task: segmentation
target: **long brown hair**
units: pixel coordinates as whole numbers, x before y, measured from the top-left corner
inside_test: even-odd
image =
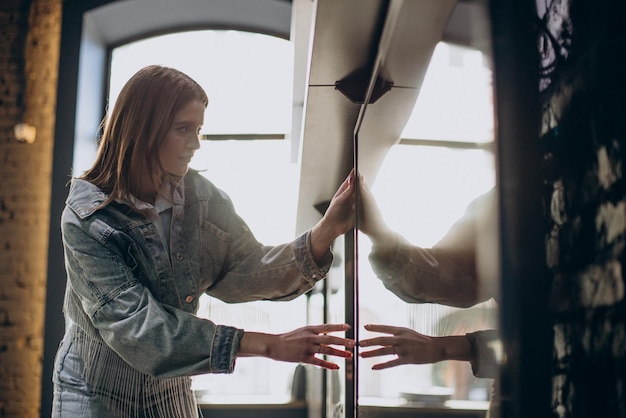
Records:
[[[159,147],[163,142],[177,112],[191,101],[198,100],[208,106],[208,97],[202,87],[190,77],[176,69],[153,65],[145,67],[132,76],[122,89],[109,117],[103,121],[103,130],[95,163],[80,178],[87,180],[109,195],[102,207],[116,199],[131,203],[130,196],[141,197],[159,191],[164,180],[165,171],[161,166],[159,158]],[[146,190],[146,185],[150,185],[150,190]]]

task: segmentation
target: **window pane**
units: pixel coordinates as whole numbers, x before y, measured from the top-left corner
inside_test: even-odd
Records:
[[[291,128],[291,118],[293,79],[293,58],[292,43],[286,40],[267,35],[231,30],[207,30],[169,34],[146,39],[118,47],[113,51],[110,92],[110,103],[113,103],[124,83],[138,70],[147,65],[156,64],[174,67],[188,74],[204,87],[209,97],[209,107],[205,116],[204,134],[238,134],[289,133]]]
[[[195,154],[190,166],[201,171],[201,174],[227,193],[232,199],[239,214],[249,225],[258,240],[267,245],[283,243],[294,239],[299,178],[298,165],[290,161],[290,148],[288,140],[253,140],[249,141],[227,140],[225,141],[201,141],[201,147]]]
[[[293,239],[295,233],[296,203],[298,180],[297,165],[289,161],[289,142],[278,140],[240,141],[228,140],[224,141],[203,141],[190,165],[201,171],[203,175],[231,196],[237,211],[248,224],[258,240],[268,245],[283,243]],[[295,365],[259,358],[239,358],[233,375],[207,375],[194,377],[194,386],[201,402],[216,403],[277,403],[289,401],[291,386]],[[304,296],[288,302],[254,302],[243,304],[227,304],[208,296],[203,296],[198,314],[219,324],[226,324],[253,331],[275,333],[285,332],[306,325],[308,300]]]

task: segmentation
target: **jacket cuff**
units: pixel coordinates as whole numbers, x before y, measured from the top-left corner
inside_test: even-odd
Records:
[[[319,281],[325,278],[331,266],[333,259],[333,255],[329,248],[321,259],[316,263],[312,254],[312,247],[310,237],[311,231],[309,230],[295,239],[295,252],[296,260],[300,263],[300,268],[302,273],[306,279],[312,286]]]
[[[210,361],[212,373],[233,373],[235,368],[235,364],[240,345],[240,341],[243,335],[244,330],[232,327],[219,325],[216,330],[214,340],[214,346],[211,351],[211,359]]]
[[[497,330],[485,330],[466,334],[472,350],[472,359],[470,362],[474,376],[478,378],[497,378],[499,374],[500,364],[500,348],[501,344]]]

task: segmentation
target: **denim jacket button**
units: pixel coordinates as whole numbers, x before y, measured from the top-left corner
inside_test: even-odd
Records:
[[[185,300],[187,303],[191,303],[193,300],[194,299],[193,296],[189,295],[190,296],[187,296]]]
[[[176,255],[176,259],[179,261],[181,261],[183,259],[183,255],[181,253],[177,253]]]

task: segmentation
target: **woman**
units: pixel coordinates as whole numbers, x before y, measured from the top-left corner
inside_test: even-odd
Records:
[[[353,341],[326,333],[347,330],[347,324],[308,326],[281,335],[257,333],[215,323],[195,316],[200,295],[204,293],[228,302],[292,299],[308,291],[327,274],[332,258],[329,248],[334,239],[352,228],[354,195],[352,174],[341,184],[321,222],[291,243],[272,247],[261,245],[236,213],[228,196],[188,166],[199,145],[199,134],[208,100],[202,88],[188,76],[172,68],[149,66],[136,73],[125,85],[104,127],[95,164],[80,177],[73,179],[61,223],[68,279],[64,307],[67,328],[55,359],[53,417],[193,417],[199,414],[190,385],[190,376],[203,373],[233,373],[236,357],[259,356],[287,362],[302,362],[336,370],[338,366],[318,354],[349,358],[352,353],[332,346],[353,347]]]

